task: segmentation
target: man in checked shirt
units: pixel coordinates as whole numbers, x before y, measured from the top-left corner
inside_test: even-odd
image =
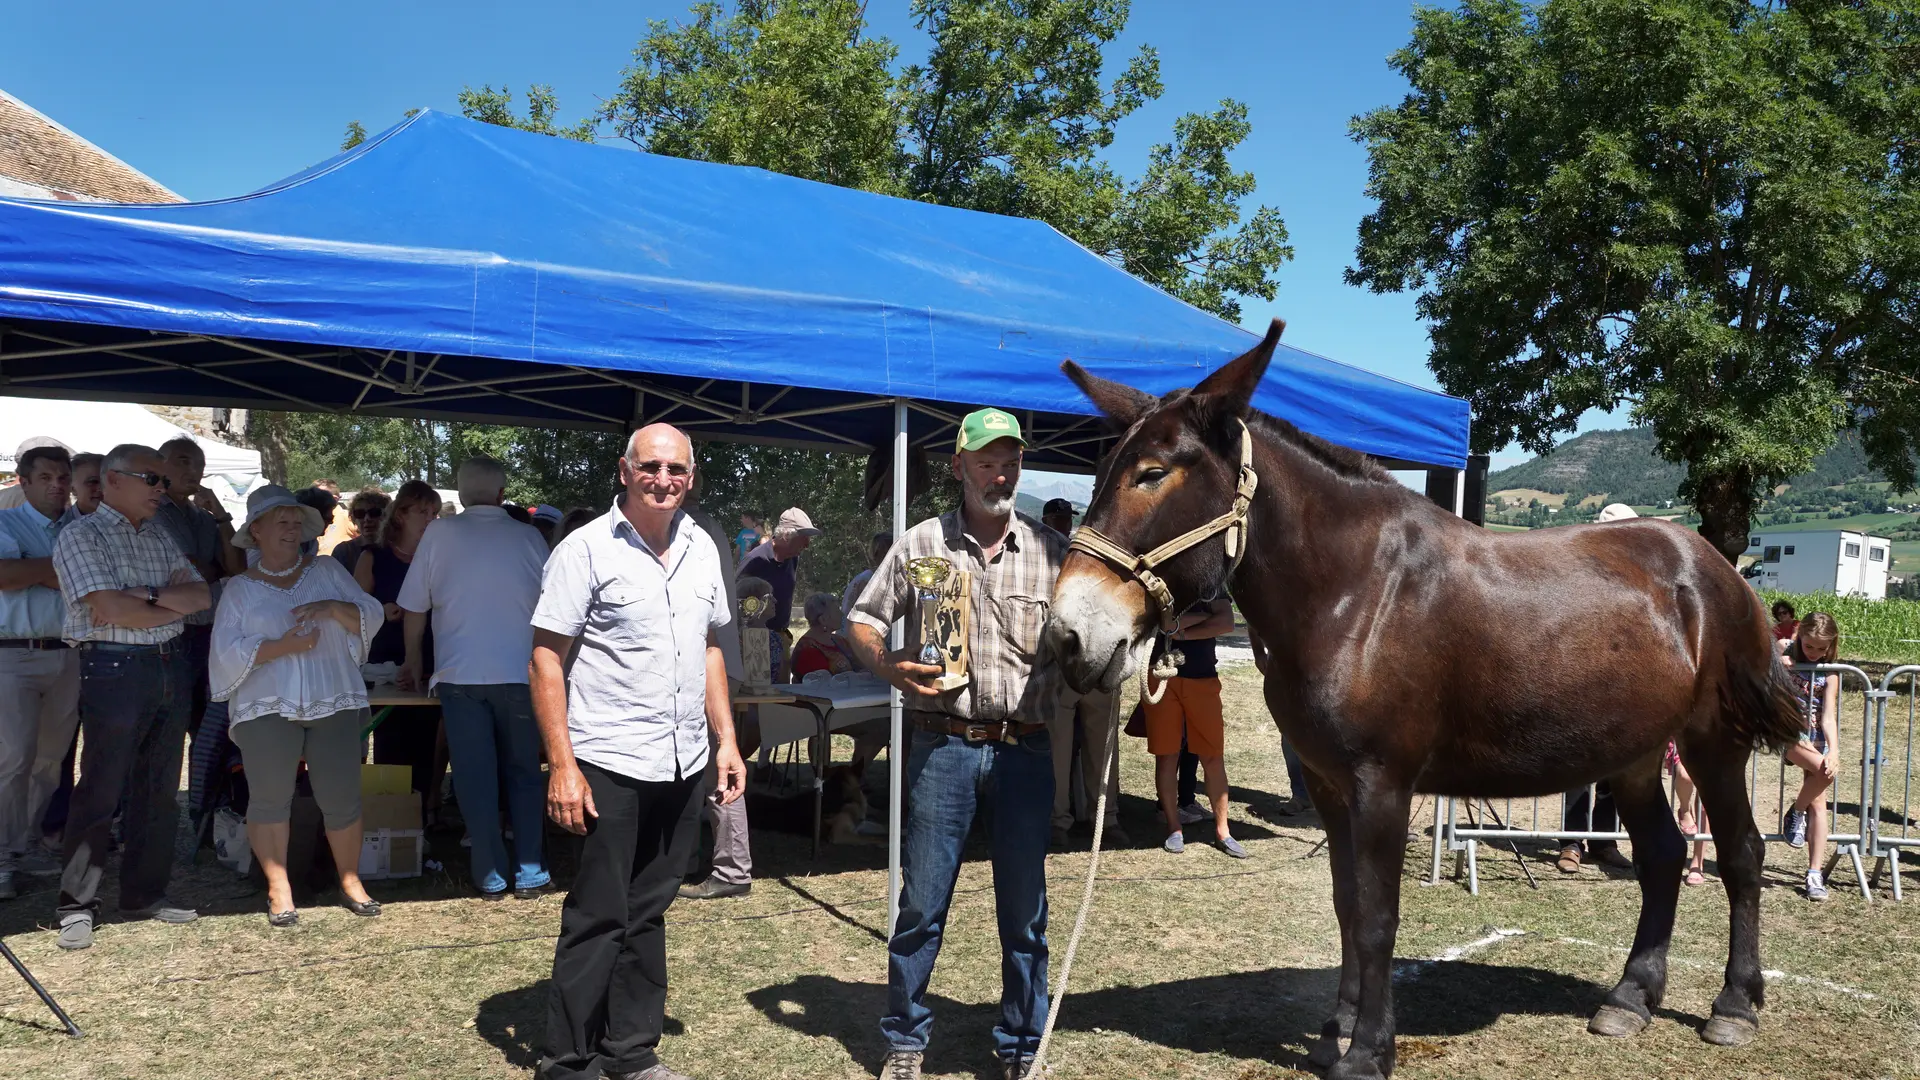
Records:
[[[1066,546],[1066,538],[1013,509],[1024,443],[1016,418],[995,408],[968,413],[962,422],[953,467],[964,491],[963,506],[910,528],[875,571],[848,619],[848,634],[863,665],[902,690],[911,740],[905,768],[910,803],[903,839],[903,880],[899,914],[889,945],[888,1010],[880,1025],[889,1049],[882,1080],[918,1080],[933,1018],[924,1001],[945,926],[962,850],[977,808],[991,806],[991,855],[1003,963],[1002,1016],[993,1033],[1002,1075],[1009,1080],[1023,1078],[1040,1040],[1048,1006],[1045,873],[1054,781],[1047,722],[1061,701],[1065,681],[1055,666],[1034,667],[1041,630]],[[904,572],[908,559],[941,556],[972,575],[969,682],[943,694],[926,684],[941,669],[915,662],[919,643],[891,653],[884,644],[890,623],[905,616],[914,627],[916,595]]]

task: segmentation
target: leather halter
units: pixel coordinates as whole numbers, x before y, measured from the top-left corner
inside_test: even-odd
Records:
[[[1231,509],[1217,517],[1162,544],[1143,555],[1133,554],[1090,526],[1082,525],[1074,531],[1068,547],[1092,555],[1139,582],[1158,611],[1162,632],[1171,633],[1179,615],[1168,585],[1153,571],[1164,562],[1223,532],[1228,567],[1221,587],[1230,581],[1247,549],[1247,519],[1258,480],[1253,464],[1252,439],[1242,420],[1241,458],[1237,487]]]

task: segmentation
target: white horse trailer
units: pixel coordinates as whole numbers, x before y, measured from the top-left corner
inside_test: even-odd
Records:
[[[1844,529],[1817,531],[1776,531],[1750,534],[1748,554],[1758,561],[1748,570],[1754,585],[1759,589],[1798,593],[1829,593],[1878,600],[1885,599],[1891,558],[1890,540]]]

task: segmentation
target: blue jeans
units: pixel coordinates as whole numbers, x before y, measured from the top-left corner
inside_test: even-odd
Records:
[[[915,728],[905,772],[910,801],[903,839],[903,879],[899,913],[889,945],[888,1009],[879,1026],[890,1050],[925,1050],[933,1019],[924,1001],[941,942],[967,836],[977,809],[985,802],[992,810],[990,847],[1002,960],[1002,1016],[994,1031],[995,1052],[1003,1059],[1029,1059],[1037,1050],[1048,1007],[1045,868],[1054,786],[1050,741],[1044,730],[1014,744],[972,742]]]
[[[443,713],[455,791],[471,840],[471,873],[476,887],[491,894],[510,887],[503,874],[508,866],[514,867],[513,888],[537,888],[551,880],[542,856],[546,788],[539,766],[540,743],[527,684],[441,684],[436,691]],[[511,862],[499,823],[500,783],[502,777],[514,841],[514,857]]]

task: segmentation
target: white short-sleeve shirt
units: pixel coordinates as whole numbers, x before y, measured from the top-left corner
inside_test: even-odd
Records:
[[[531,616],[539,596],[547,546],[537,529],[514,520],[499,506],[478,505],[454,517],[430,522],[420,541],[396,602],[407,611],[432,614],[436,670],[431,674],[430,687],[445,683],[457,685],[527,684],[532,644]]]
[[[572,532],[555,548],[549,560],[532,626],[579,640],[568,674],[568,727],[575,757],[612,772],[638,781],[667,781],[696,774],[706,766],[709,744],[706,716],[706,654],[709,632],[730,623],[720,553],[711,539],[684,511],[675,516],[664,560],[658,559],[621,511],[624,495],[608,514]]]

